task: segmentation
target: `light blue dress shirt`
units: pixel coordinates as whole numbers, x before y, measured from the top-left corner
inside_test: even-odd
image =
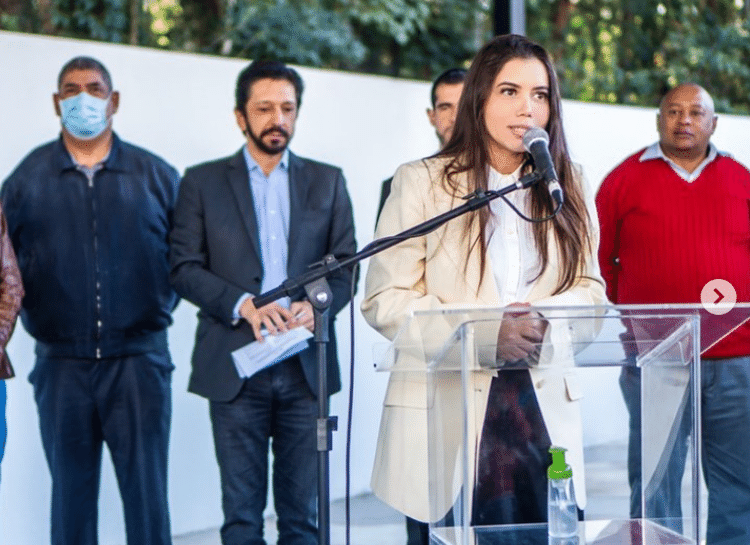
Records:
[[[264,272],[261,287],[262,294],[280,285],[287,277],[289,221],[290,214],[289,173],[289,151],[285,150],[279,163],[267,176],[250,154],[248,148],[243,146],[243,155],[248,169],[250,186],[257,221],[262,263]],[[239,319],[239,308],[251,294],[246,294],[235,305],[234,319]],[[276,301],[281,305],[288,308],[291,301],[287,296]]]

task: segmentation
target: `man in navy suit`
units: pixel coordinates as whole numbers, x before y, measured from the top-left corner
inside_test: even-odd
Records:
[[[318,391],[316,353],[310,347],[245,379],[239,376],[230,353],[254,340],[262,340],[262,328],[273,334],[299,326],[313,330],[313,310],[303,291],[256,308],[253,298],[306,271],[308,266],[330,254],[340,259],[356,253],[352,207],[340,168],[298,157],[286,149],[293,135],[304,84],[296,71],[279,62],[255,61],[240,74],[237,82],[235,116],[248,143],[235,155],[189,168],[180,185],[171,237],[171,275],[176,292],[200,308],[189,390],[209,399],[216,454],[220,468],[224,516],[221,532],[223,545],[263,545],[263,511],[266,506],[269,438],[274,456],[273,487],[280,542],[286,545],[316,545],[317,455],[316,428]],[[343,271],[328,280],[333,294],[330,321],[350,301],[351,271]],[[328,396],[342,388],[332,324],[328,353]]]

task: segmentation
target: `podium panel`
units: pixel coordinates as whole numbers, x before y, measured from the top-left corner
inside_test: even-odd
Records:
[[[572,471],[580,522],[578,539],[549,542],[557,544],[697,544],[701,535],[701,499],[704,494],[700,477],[700,354],[750,318],[750,305],[740,304],[722,315],[709,314],[700,305],[501,308],[457,308],[417,313],[402,328],[379,368],[390,372],[425,375],[426,387],[430,537],[435,544],[547,544],[546,470],[551,460],[548,450],[550,445],[563,446]],[[544,331],[539,340],[520,342],[510,332]]]
[[[549,540],[546,524],[529,524],[522,528],[511,526],[482,526],[465,529],[458,527],[441,527],[432,529],[430,535],[431,545],[461,543],[469,543],[477,545],[569,545],[573,543],[587,545],[687,545],[695,542],[648,519],[636,519],[632,520],[602,521],[582,521],[579,533],[579,537],[573,540]]]

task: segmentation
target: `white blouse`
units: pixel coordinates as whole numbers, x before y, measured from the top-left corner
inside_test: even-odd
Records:
[[[538,254],[533,238],[532,224],[521,218],[508,206],[501,197],[490,202],[490,216],[485,229],[488,254],[502,307],[514,302],[524,302],[532,288],[532,281],[538,276],[540,264]],[[489,166],[488,186],[490,190],[497,190],[517,182],[520,176],[521,166],[514,173],[504,175]],[[505,197],[523,213],[528,216],[530,212],[530,190],[526,188],[509,193]]]

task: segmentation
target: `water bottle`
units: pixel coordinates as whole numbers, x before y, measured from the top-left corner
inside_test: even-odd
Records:
[[[565,545],[578,543],[578,515],[572,480],[572,470],[565,460],[565,448],[552,446],[550,450],[553,462],[548,469],[548,532],[550,545]]]

